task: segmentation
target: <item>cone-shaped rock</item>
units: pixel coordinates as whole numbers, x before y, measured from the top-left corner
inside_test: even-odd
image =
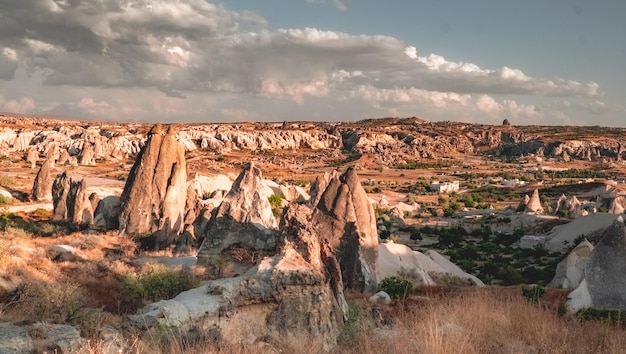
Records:
[[[53,220],[60,221],[69,221],[77,225],[85,226],[93,224],[93,211],[92,204],[86,192],[86,184],[85,180],[75,181],[68,177],[65,172],[55,178],[52,189],[53,201]]]
[[[198,254],[198,264],[206,264],[211,256],[219,254],[228,247],[236,244],[241,246],[258,250],[275,250],[277,222],[273,214],[271,205],[263,191],[264,187],[262,183],[261,171],[250,162],[244,168],[233,184],[231,189],[217,208],[213,210],[211,218],[208,222],[204,231],[204,238]]]
[[[322,175],[317,176],[315,180],[311,185],[310,189],[310,193],[309,206],[315,207],[319,201],[323,193],[328,186],[332,178],[337,177],[337,172],[334,171],[331,173],[326,172]]]
[[[541,204],[541,201],[539,195],[538,189],[535,189],[532,195],[528,201],[526,205],[526,211],[536,213],[543,213],[544,210]]]
[[[33,186],[31,193],[31,199],[34,201],[49,201],[51,198],[51,191],[53,183],[51,172],[52,168],[51,161],[46,160],[42,165],[36,176],[34,181]]]
[[[120,232],[129,235],[147,235],[159,231],[164,237],[170,237],[183,231],[186,194],[186,163],[184,153],[184,147],[177,137],[176,127],[157,124],[150,131],[145,145],[140,151],[127,179],[121,198]]]
[[[349,167],[344,174],[331,180],[322,195],[313,213],[312,221],[320,236],[326,238],[335,250],[341,266],[344,284],[347,287],[364,291],[374,291],[377,287],[378,236],[374,211],[354,169]]]
[[[626,310],[626,279],[624,275],[626,271],[626,227],[621,216],[604,232],[601,240],[592,251],[585,272],[585,279],[576,290],[569,295],[569,303],[570,309],[577,310],[583,307],[592,307],[602,309],[617,309]]]
[[[27,159],[26,159],[31,165],[31,169],[33,169],[36,167],[36,163],[39,158],[39,154],[36,148],[37,147],[33,147],[29,149],[28,148]]]

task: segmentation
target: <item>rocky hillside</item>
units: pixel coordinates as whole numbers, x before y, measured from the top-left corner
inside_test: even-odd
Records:
[[[580,127],[517,126],[507,125],[498,126],[447,122],[428,122],[418,118],[385,118],[350,122],[224,123],[220,124],[185,124],[180,127],[179,138],[187,151],[202,150],[223,154],[241,151],[267,152],[270,156],[272,151],[315,152],[310,158],[337,158],[346,156],[355,159],[364,154],[375,156],[377,162],[382,165],[392,166],[416,160],[483,155],[515,157],[532,155],[562,161],[579,160],[609,162],[620,161],[626,157],[626,128]],[[12,152],[26,152],[33,149],[47,156],[68,156],[81,164],[92,164],[100,159],[124,159],[137,154],[147,138],[148,125],[69,121],[35,118],[0,116],[0,155]]]

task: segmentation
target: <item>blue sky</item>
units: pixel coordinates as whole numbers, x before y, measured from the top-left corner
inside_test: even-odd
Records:
[[[431,120],[445,120],[497,124],[506,118],[517,124],[626,126],[626,20],[626,1],[493,1],[253,0],[233,0],[213,3],[202,0],[111,0],[74,2],[69,0],[4,0],[0,10],[0,110],[28,114],[49,114],[123,121],[230,121],[351,120],[374,117],[416,116]]]

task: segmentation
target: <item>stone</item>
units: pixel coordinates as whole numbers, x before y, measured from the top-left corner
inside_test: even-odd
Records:
[[[575,311],[579,309],[575,307],[586,305],[601,309],[626,310],[626,280],[624,276],[626,272],[626,227],[620,215],[614,222],[603,234],[602,238],[590,254],[588,263],[585,269],[584,280],[575,291],[570,294],[568,304],[569,308]]]
[[[375,294],[370,297],[369,296],[369,301],[374,304],[382,303],[383,304],[387,305],[391,303],[391,299],[390,295],[383,291],[380,291]]]
[[[348,168],[340,177],[335,176],[331,179],[315,207],[312,219],[314,227],[318,229],[318,233],[327,239],[329,243],[335,250],[341,266],[343,280],[346,287],[362,291],[374,292],[378,286],[377,271],[378,247],[378,234],[374,211],[365,192],[360,183],[359,178],[354,168]]]
[[[390,218],[392,225],[399,228],[403,228],[407,226],[406,222],[404,218],[404,213],[397,207],[393,207],[387,211],[387,214]]]
[[[588,263],[590,255],[594,248],[592,244],[585,239],[581,242],[568,254],[567,258],[562,261],[557,265],[555,277],[552,280],[547,286],[555,288],[569,288],[574,289],[578,287],[584,278],[584,271]]]
[[[204,238],[198,253],[198,264],[206,264],[212,256],[218,255],[225,249],[233,245],[237,245],[255,250],[262,250],[269,251],[275,249],[276,241],[277,222],[273,214],[272,208],[264,191],[261,170],[252,163],[248,163],[244,168],[233,184],[231,189],[217,208],[213,210],[212,215],[203,231]]]
[[[121,198],[121,211],[119,221],[121,234],[142,237],[148,236],[158,231],[160,239],[166,244],[177,235],[183,231],[186,195],[187,189],[187,172],[184,147],[177,138],[178,129],[174,126],[165,126],[157,123],[150,131],[145,145],[140,151],[127,179]]]
[[[7,322],[0,322],[0,353],[25,354],[30,354],[34,352],[35,348],[33,340],[29,335],[27,329]]]
[[[51,192],[53,184],[52,175],[51,177],[52,169],[50,160],[45,160],[38,172],[36,176],[34,181],[33,186],[31,193],[31,199],[34,201],[51,201]]]
[[[31,327],[37,332],[42,334],[46,342],[46,348],[52,352],[65,353],[72,353],[77,352],[87,344],[87,340],[81,337],[79,330],[72,326],[63,324],[53,324],[38,322]]]

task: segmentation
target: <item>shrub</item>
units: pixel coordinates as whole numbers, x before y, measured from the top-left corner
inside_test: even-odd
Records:
[[[146,302],[153,302],[173,297],[183,291],[190,289],[199,285],[199,279],[186,268],[178,271],[170,269],[163,265],[149,264],[142,271],[137,274],[131,274],[124,277],[122,283],[122,296],[127,303],[138,306]]]
[[[0,195],[0,205],[7,205],[12,204],[13,200],[10,198],[5,197],[4,195]]]
[[[523,295],[526,299],[527,300],[532,303],[537,303],[541,297],[545,294],[546,291],[544,287],[540,285],[536,285],[532,287],[528,287],[524,286],[522,288],[522,293]]]
[[[403,280],[395,276],[388,277],[383,279],[379,285],[379,289],[385,292],[392,298],[396,298],[405,297],[412,292],[413,288],[412,283],[406,280]]]
[[[268,200],[272,208],[272,211],[275,217],[280,217],[282,213],[283,208],[282,206],[283,198],[281,195],[277,194],[273,194],[268,197]]]

